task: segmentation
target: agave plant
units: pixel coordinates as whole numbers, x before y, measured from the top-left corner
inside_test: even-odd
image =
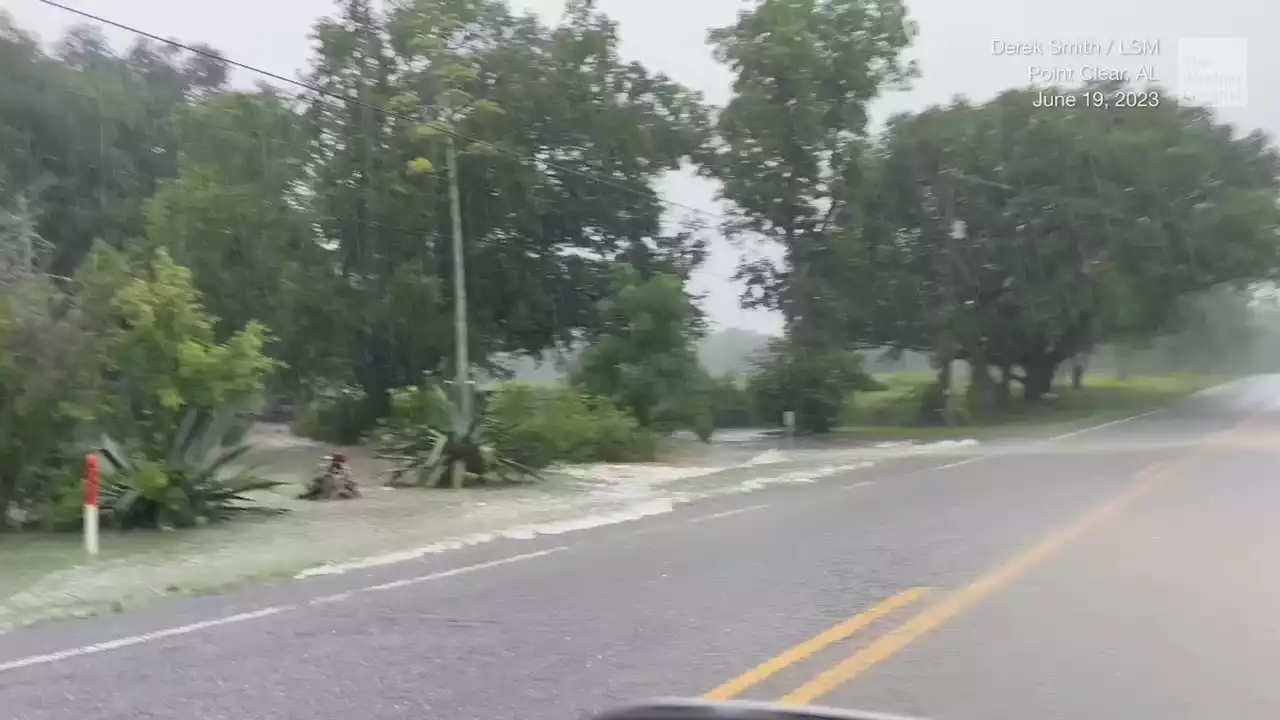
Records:
[[[256,505],[245,493],[278,487],[284,483],[262,479],[247,467],[235,468],[251,447],[242,441],[250,426],[230,411],[191,410],[184,417],[166,458],[129,457],[111,437],[103,434],[98,451],[102,461],[102,504],[113,524],[122,529],[143,527],[172,528],[226,520],[245,513],[276,514],[283,510]]]
[[[397,465],[388,475],[387,484],[392,486],[457,487],[495,482],[517,482],[541,478],[533,469],[502,456],[497,449],[503,433],[501,426],[485,413],[482,402],[478,403],[477,412],[465,429],[459,430],[460,409],[437,385],[426,390],[434,395],[432,405],[439,409],[435,423],[448,427],[435,427],[427,423],[404,423],[384,428],[379,440],[381,457],[397,461]]]

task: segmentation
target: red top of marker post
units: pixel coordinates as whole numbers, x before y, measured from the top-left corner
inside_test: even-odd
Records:
[[[99,503],[100,487],[100,471],[99,460],[97,456],[89,453],[86,457],[86,498],[85,502],[87,507],[97,507]]]

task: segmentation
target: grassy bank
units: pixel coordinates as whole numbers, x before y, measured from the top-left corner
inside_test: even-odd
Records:
[[[1187,374],[1136,376],[1122,381],[1110,376],[1086,376],[1083,388],[1076,390],[1064,382],[1055,387],[1055,395],[1040,406],[1027,406],[1015,399],[1007,414],[991,419],[972,418],[962,411],[958,413],[956,427],[925,427],[916,423],[921,391],[935,381],[931,373],[905,373],[878,378],[887,386],[884,390],[860,393],[850,400],[842,410],[839,434],[843,437],[873,439],[918,439],[1020,435],[1059,432],[1074,426],[1096,423],[1149,411],[1194,393],[1231,380],[1228,376]],[[957,405],[962,405],[967,383],[957,382]]]
[[[384,488],[379,479],[391,466],[366,447],[342,447],[354,475],[364,484],[364,498],[351,502],[319,503],[296,500],[318,459],[334,447],[295,437],[280,425],[262,425],[252,435],[252,461],[265,477],[287,483],[282,487],[253,494],[261,504],[290,510],[287,515],[203,526],[175,532],[103,532],[101,556],[87,558],[76,533],[0,533],[0,629],[29,622],[107,613],[172,596],[212,593],[243,584],[290,577],[298,571],[327,562],[339,562],[430,546],[450,539],[497,532],[513,526],[560,521],[619,510],[649,493],[647,481],[637,481],[629,492],[620,492],[618,484],[548,472],[546,482],[508,487],[478,487],[441,492]],[[709,449],[697,440],[670,439],[662,443],[663,454],[696,463]]]

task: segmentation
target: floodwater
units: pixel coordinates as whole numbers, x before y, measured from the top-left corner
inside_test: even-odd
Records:
[[[88,559],[75,536],[0,536],[0,629],[34,621],[117,610],[168,595],[209,591],[253,580],[336,573],[395,562],[499,538],[521,538],[566,532],[668,512],[679,504],[728,493],[751,492],[773,484],[808,483],[841,472],[863,468],[889,457],[942,450],[953,452],[976,443],[970,440],[926,444],[884,443],[866,447],[807,445],[751,431],[723,432],[711,445],[680,441],[668,462],[564,467],[549,473],[544,483],[495,488],[438,491],[382,488],[379,475],[389,469],[363,448],[344,448],[366,497],[353,501],[309,502],[293,499],[323,455],[333,448],[293,437],[285,427],[263,424],[251,439],[265,475],[290,483],[260,497],[264,503],[289,509],[289,514],[167,533],[103,533],[99,557]]]

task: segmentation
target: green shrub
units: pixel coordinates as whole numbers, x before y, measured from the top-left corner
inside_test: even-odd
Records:
[[[566,454],[565,460],[580,462],[637,462],[654,460],[657,453],[657,436],[652,432],[640,427],[638,423],[629,413],[607,400],[599,398],[578,398],[586,410],[586,427],[575,453]],[[565,389],[566,394],[572,395],[572,390]]]
[[[284,511],[256,505],[245,493],[276,488],[283,483],[260,478],[250,468],[239,467],[250,447],[243,442],[250,423],[229,410],[209,411],[190,410],[184,416],[176,431],[172,445],[164,457],[131,456],[106,435],[102,436],[97,453],[102,461],[102,505],[112,523],[121,529],[143,528],[158,529],[185,527],[230,519],[248,513],[277,514]]]
[[[742,428],[776,424],[777,419],[763,420],[757,415],[756,400],[750,391],[746,381],[733,375],[727,375],[710,380],[711,423],[717,428]]]
[[[353,445],[360,442],[373,424],[369,416],[369,406],[362,394],[350,391],[318,397],[303,406],[292,426],[295,435],[327,443],[342,445]]]
[[[554,463],[617,462],[652,460],[657,453],[657,440],[652,433],[641,428],[632,416],[608,401],[583,396],[568,386],[539,384],[505,383],[492,393],[488,406],[491,416],[504,430],[500,453],[534,469]]]
[[[795,413],[796,429],[803,433],[827,433],[837,424],[845,400],[850,393],[872,391],[880,386],[862,368],[862,358],[854,352],[824,348],[808,348],[793,345],[789,338],[770,341],[768,353],[757,362],[757,371],[749,381],[749,388],[757,403],[757,411],[761,417],[781,419],[784,412],[789,410]]]
[[[710,441],[716,429],[713,413],[709,408],[693,417],[693,431],[700,440],[705,443]]]
[[[78,526],[77,507],[82,501],[83,456],[75,449],[85,432],[105,429],[145,457],[162,457],[172,444],[185,412],[218,407],[253,407],[261,398],[264,380],[278,365],[264,353],[273,336],[262,325],[251,321],[223,341],[216,329],[219,320],[204,309],[191,272],[173,261],[166,252],[135,256],[98,243],[77,271],[74,283],[54,283],[42,277],[11,284],[0,298],[0,515],[7,515],[11,504],[26,523],[53,529]]]
[[[941,397],[936,382],[936,377],[931,373],[905,373],[887,376],[879,384],[881,389],[861,392],[847,396],[841,409],[840,424],[847,427],[912,427],[938,425],[942,419],[940,408]],[[971,414],[963,402],[953,402],[953,417],[957,423],[962,425],[971,423]],[[953,392],[961,398],[968,387],[965,383],[956,381]]]
[[[441,430],[449,429],[454,409],[450,400],[442,391],[435,386],[427,384],[400,388],[392,393],[391,402],[391,413],[386,422],[391,425],[425,425]]]
[[[397,459],[398,465],[387,480],[391,486],[418,486],[436,488],[469,486],[494,482],[518,482],[541,478],[534,469],[505,454],[503,448],[506,429],[489,411],[486,394],[476,398],[475,415],[468,419],[464,428],[460,408],[438,385],[424,385],[404,389],[399,394],[400,404],[398,416],[383,424],[377,442],[384,457]]]
[[[83,517],[84,489],[84,460],[81,454],[56,453],[26,475],[27,483],[16,504],[19,511],[17,529],[36,528],[47,531],[74,531],[80,529]]]
[[[217,331],[218,319],[205,309],[192,272],[174,261],[164,249],[134,257],[98,244],[76,276],[84,307],[100,335],[104,402],[93,419],[134,444],[148,456],[162,456],[175,440],[175,433],[186,411],[231,407],[255,407],[260,404],[265,378],[280,366],[264,350],[274,337],[264,326],[253,320],[221,342]]]
[[[43,278],[10,284],[0,296],[0,531],[7,527],[10,503],[27,522],[49,527],[59,524],[53,517],[64,496],[71,496],[77,518],[83,494],[76,478],[66,483],[63,468],[75,454],[64,447],[84,422],[91,419],[101,400],[96,390],[100,362],[96,336],[86,322],[76,299]]]

